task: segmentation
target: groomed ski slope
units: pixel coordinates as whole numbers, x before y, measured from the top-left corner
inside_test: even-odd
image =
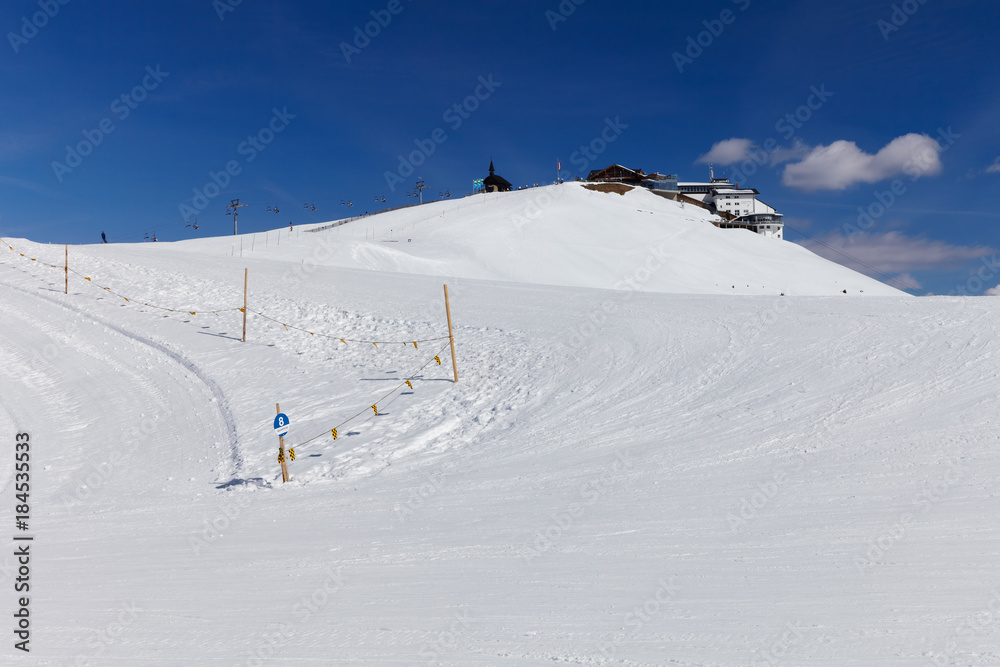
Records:
[[[6,437],[29,431],[32,441],[32,653],[27,657],[6,642],[0,656],[15,665],[414,665],[992,665],[1000,661],[1000,557],[996,388],[1000,370],[993,299],[685,295],[449,278],[306,264],[316,251],[315,234],[283,239],[280,256],[224,257],[221,239],[175,244],[71,248],[73,268],[134,300],[130,304],[73,275],[68,297],[63,290],[60,248],[5,239],[40,262],[0,255],[0,359],[6,372],[0,415]],[[450,284],[461,382],[453,384],[447,351],[393,398],[331,437],[298,448],[290,484],[281,483],[271,422],[278,402],[291,419],[290,445],[310,438],[371,404],[439,351],[440,345],[347,345],[250,315],[248,343],[240,343],[243,267],[250,269],[251,309],[305,329],[360,340],[413,340],[445,334],[441,283]],[[14,530],[13,464],[0,466],[3,497],[0,522]],[[0,557],[0,577],[11,609],[14,557]],[[184,310],[173,314],[134,304],[138,300]]]

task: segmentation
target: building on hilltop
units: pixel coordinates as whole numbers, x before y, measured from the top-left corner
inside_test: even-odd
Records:
[[[645,175],[641,169],[637,170],[630,169],[618,164],[614,164],[603,169],[591,171],[586,180],[590,182],[623,183],[622,184],[641,186]]]
[[[491,159],[489,170],[489,176],[483,179],[483,187],[486,192],[507,192],[512,190],[512,185],[502,177],[495,174],[495,168]]]
[[[739,184],[730,182],[728,178],[716,178],[710,167],[710,182],[678,182],[678,190],[681,195],[701,202],[713,212],[723,218],[723,222],[717,225],[723,228],[743,228],[771,238],[783,239],[783,216],[772,207],[758,199],[759,191],[752,188],[740,188]]]
[[[665,176],[658,173],[646,174],[640,169],[631,169],[616,163],[603,169],[591,171],[586,180],[590,182],[607,183],[616,183],[649,189],[655,193],[675,201],[692,204],[701,207],[722,218],[721,222],[713,223],[722,229],[743,228],[771,238],[783,239],[783,216],[772,207],[758,199],[759,191],[752,188],[740,188],[739,184],[730,182],[728,178],[715,178],[714,171],[710,166],[710,180],[706,182],[679,182],[676,175]]]
[[[591,182],[619,183],[641,187],[645,187],[652,190],[667,191],[676,191],[677,176],[667,176],[657,173],[645,174],[642,169],[630,169],[618,164],[614,164],[603,169],[591,171],[586,180]]]
[[[664,175],[657,173],[649,174],[643,185],[655,192],[677,193],[678,189],[678,177],[675,175]]]

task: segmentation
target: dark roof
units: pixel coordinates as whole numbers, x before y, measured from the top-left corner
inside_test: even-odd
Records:
[[[499,186],[512,187],[511,183],[510,183],[503,178],[499,176],[494,174],[494,175],[489,176],[483,180],[485,185],[495,185]]]
[[[491,174],[483,180],[484,186],[496,186],[498,190],[508,189],[512,189],[512,184],[507,181],[503,178],[495,174],[495,170],[493,162],[491,161],[489,170]]]
[[[591,181],[618,182],[630,182],[639,183],[646,177],[642,170],[633,170],[618,164],[615,164],[603,169],[591,171],[586,180]]]

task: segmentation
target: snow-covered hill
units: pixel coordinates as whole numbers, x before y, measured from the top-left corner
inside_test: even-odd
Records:
[[[407,273],[542,284],[696,294],[815,295],[853,294],[900,295],[904,293],[818,256],[796,244],[765,238],[746,230],[721,230],[708,222],[715,217],[694,205],[674,202],[638,188],[624,195],[591,191],[576,182],[521,191],[474,196],[385,213],[321,232],[312,249],[301,246],[276,247],[277,231],[269,233],[266,257],[325,265]],[[241,241],[245,256],[259,252],[265,236],[259,233],[235,240],[231,237],[179,245],[226,254],[239,251]]]
[[[1,660],[13,665],[933,665],[992,665],[1000,661],[1000,511],[997,394],[1000,360],[992,299],[845,297],[836,287],[870,294],[870,283],[786,243],[714,228],[685,208],[686,222],[658,201],[580,192],[569,186],[566,199],[621,212],[621,235],[597,233],[593,221],[546,217],[558,230],[519,276],[502,275],[518,258],[488,265],[490,244],[534,232],[499,230],[534,192],[478,201],[484,212],[466,216],[459,208],[416,221],[398,244],[381,244],[382,215],[321,232],[244,239],[244,259],[231,238],[164,244],[71,247],[71,266],[70,295],[63,292],[62,248],[8,239],[36,263],[5,250],[0,257],[0,430],[8,442],[8,463],[0,465],[0,520],[10,536],[31,534],[31,654],[15,651],[12,616]],[[671,256],[730,266],[738,249],[712,250],[699,236],[790,262],[783,270],[755,266],[763,291],[783,290],[794,257],[831,273],[797,277],[831,296],[745,296],[661,293],[704,281],[666,265],[635,290],[542,285],[558,274],[608,284],[636,275],[654,242],[685,250]],[[14,433],[31,434],[30,531],[15,530]],[[272,422],[277,402],[291,419],[292,482],[281,484]],[[449,276],[461,382],[453,383],[446,341],[424,342],[447,332],[439,271]],[[13,546],[0,559],[4,606],[15,608]],[[249,268],[250,312],[248,342],[241,343],[244,268]],[[383,216],[428,216],[429,206]],[[589,244],[591,263],[568,259]],[[464,272],[484,271],[500,281],[469,279]],[[375,242],[364,243],[365,226],[377,226]],[[356,414],[335,440],[329,430]]]

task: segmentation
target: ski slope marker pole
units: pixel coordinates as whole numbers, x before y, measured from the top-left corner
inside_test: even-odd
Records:
[[[284,436],[279,436],[279,459],[282,471],[283,484],[284,483],[288,482],[289,477],[287,467],[285,453]],[[277,414],[281,414],[280,404],[276,404]]]
[[[450,304],[447,284],[444,284],[444,290],[445,300],[451,350],[451,354],[453,363],[454,377],[455,384],[459,381],[457,367],[457,362],[455,352],[455,346],[450,308]]]
[[[65,294],[69,295],[68,294],[68,243],[65,247]]]
[[[243,315],[243,335],[242,342],[246,343],[247,320],[248,298],[248,268],[245,268],[244,298]]]

